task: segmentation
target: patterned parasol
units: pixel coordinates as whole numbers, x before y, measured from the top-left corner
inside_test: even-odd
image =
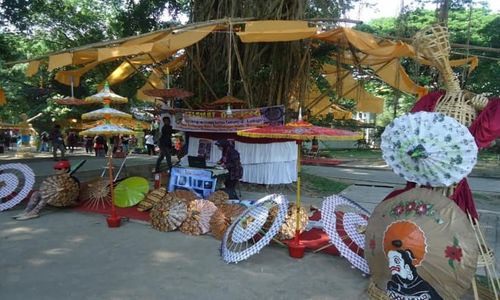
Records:
[[[32,169],[28,165],[19,163],[9,163],[0,165],[0,211],[4,211],[13,207],[27,197],[32,189],[35,182],[35,175]]]
[[[93,128],[87,129],[89,130],[81,131],[79,134],[83,136],[85,135],[92,136],[102,135],[109,136],[124,134],[125,135],[133,135],[134,131],[117,125],[109,124],[105,124],[103,125],[99,125]]]
[[[109,84],[106,82],[103,89],[99,92],[98,93],[85,98],[85,102],[89,104],[99,104],[103,103],[103,100],[108,99],[110,102],[118,104],[127,103],[128,99],[127,98],[114,93],[109,87]]]
[[[107,118],[124,118],[131,119],[132,115],[109,107],[105,107],[100,109],[99,109],[86,113],[82,114],[81,118],[83,119],[81,120],[95,120]]]
[[[250,207],[234,221],[226,231],[223,238],[221,247],[223,260],[228,263],[235,263],[244,260],[257,253],[266,245],[270,242],[272,238],[276,235],[285,219],[288,207],[288,202],[284,195],[269,195],[256,201],[254,205]],[[265,224],[269,214],[269,210],[275,206],[279,207],[274,223],[270,227],[268,231],[264,234],[260,240],[256,241],[254,237],[261,232],[263,225]]]
[[[368,265],[364,257],[365,240],[364,231],[368,222],[369,212],[351,200],[337,195],[333,195],[324,199],[322,204],[321,215],[321,219],[323,224],[323,228],[330,238],[332,244],[339,250],[340,254],[344,257],[354,266],[366,274],[370,272]]]
[[[459,299],[470,288],[477,264],[478,250],[474,232],[465,214],[455,203],[439,193],[426,188],[415,188],[406,192],[384,201],[376,207],[369,220],[365,237],[365,241],[368,246],[365,252],[365,257],[370,268],[374,284],[380,289],[384,290],[393,299]]]
[[[237,135],[256,138],[295,139],[298,146],[297,170],[298,174],[297,179],[297,192],[296,201],[297,215],[300,215],[301,199],[300,201],[301,173],[301,147],[302,141],[314,138],[321,140],[358,140],[363,136],[358,133],[345,130],[334,129],[315,126],[308,122],[302,120],[301,110],[299,110],[299,116],[298,121],[288,123],[283,126],[271,126],[254,128],[238,131]],[[300,218],[296,218],[296,231],[294,243],[289,243],[290,248],[291,247],[299,246],[300,242],[299,238],[300,232]]]
[[[397,118],[387,127],[382,135],[381,147],[384,160],[393,168],[394,172],[400,175],[409,181],[424,185],[435,186],[448,186],[459,181],[469,174],[476,163],[478,149],[474,139],[467,128],[452,118],[440,113],[420,112],[413,114],[408,114]]]
[[[93,128],[80,132],[79,135],[84,136],[95,136],[99,135],[108,136],[113,136],[122,134],[127,135],[134,135],[134,131],[126,128],[111,124],[107,123],[107,124],[97,126]],[[121,218],[117,216],[115,204],[114,200],[113,183],[114,181],[113,176],[112,153],[108,154],[108,165],[109,181],[109,185],[111,197],[111,215],[107,219],[109,227],[120,227]]]

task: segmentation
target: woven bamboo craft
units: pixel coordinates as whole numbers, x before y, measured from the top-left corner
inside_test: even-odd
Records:
[[[428,60],[437,68],[438,68],[449,92],[456,93],[460,93],[461,89],[460,88],[459,82],[454,74],[449,62],[450,46],[448,38],[448,31],[446,27],[436,24],[425,28],[416,33],[414,37],[413,45],[417,54],[423,58]]]
[[[167,192],[166,188],[161,188],[155,189],[149,192],[146,196],[137,206],[137,210],[141,211],[145,211],[149,210],[157,203],[167,196]]]
[[[79,185],[77,181],[72,177],[68,174],[64,174],[60,175],[52,176],[43,181],[40,187],[40,191],[41,195],[44,199],[47,199],[47,203],[53,206],[60,207],[67,207],[76,205],[79,194]]]
[[[201,199],[193,201],[188,204],[188,214],[186,219],[179,228],[181,232],[192,235],[197,235],[204,234],[210,231],[210,225],[209,223],[212,216],[218,208],[211,202],[206,200]]]
[[[473,106],[471,101],[471,97],[467,97],[468,95],[461,92],[457,93],[452,92],[448,92],[440,98],[435,108],[435,112],[439,112],[451,117],[455,119],[466,127],[470,126],[477,116],[477,113]]]

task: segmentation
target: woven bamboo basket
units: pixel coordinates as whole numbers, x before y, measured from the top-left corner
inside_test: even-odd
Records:
[[[391,300],[388,295],[386,295],[385,291],[381,290],[383,289],[378,288],[374,282],[370,280],[370,281],[369,285],[367,289],[367,293],[370,297],[370,299],[375,300]]]

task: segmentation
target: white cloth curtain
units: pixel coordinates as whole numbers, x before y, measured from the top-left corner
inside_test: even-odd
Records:
[[[286,184],[291,183],[297,180],[297,146],[295,142],[255,143],[246,143],[235,141],[235,149],[240,153],[240,157],[243,168],[243,177],[240,181],[261,184]],[[210,158],[207,162],[208,165],[214,164],[221,158],[222,154],[213,140],[212,142]],[[198,155],[198,145],[201,138],[191,137],[189,139],[188,155],[194,156]],[[186,164],[188,160],[183,160],[180,164]]]

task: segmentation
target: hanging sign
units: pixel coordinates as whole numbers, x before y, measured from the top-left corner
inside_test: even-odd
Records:
[[[250,109],[214,110],[191,110],[181,109],[169,110],[168,113],[173,116],[172,129],[182,131],[215,132],[234,132],[245,129],[261,126],[280,125],[284,125],[284,105],[275,106]]]

